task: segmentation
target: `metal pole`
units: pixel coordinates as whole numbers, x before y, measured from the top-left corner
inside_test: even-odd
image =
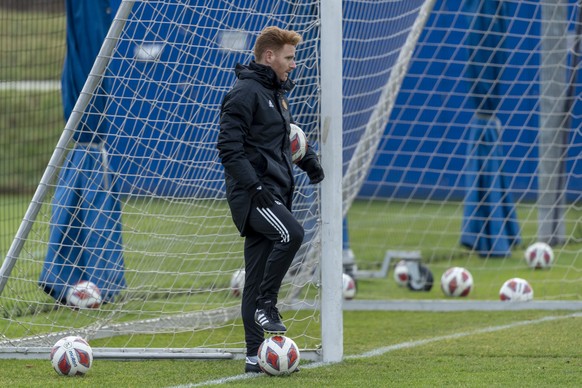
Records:
[[[321,261],[322,303],[321,307],[323,362],[339,362],[343,359],[342,271],[342,127],[342,0],[321,0],[321,9],[321,142],[322,163],[326,176],[321,189],[321,243],[322,254]]]
[[[565,242],[565,223],[564,219],[565,207],[565,160],[567,149],[567,109],[568,91],[566,74],[568,50],[567,44],[568,26],[567,10],[569,5],[567,0],[543,0],[542,4],[540,81],[541,85],[540,96],[539,160],[538,175],[538,240],[554,245]]]

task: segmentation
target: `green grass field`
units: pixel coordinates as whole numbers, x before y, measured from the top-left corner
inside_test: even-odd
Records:
[[[344,349],[345,359],[341,364],[311,367],[305,361],[301,372],[285,378],[253,377],[240,376],[244,363],[240,360],[188,361],[184,360],[142,361],[117,361],[97,359],[88,376],[71,378],[60,377],[52,369],[49,360],[0,360],[0,385],[5,386],[91,386],[164,387],[217,381],[226,386],[253,386],[275,382],[277,386],[355,386],[365,384],[369,386],[536,386],[576,386],[582,364],[579,350],[578,331],[581,315],[566,311],[412,312],[350,311],[344,312]],[[547,287],[546,294],[563,294],[565,289],[559,289],[560,281],[570,272],[575,261],[548,271],[534,271],[524,268],[519,258],[523,251],[517,250],[514,257],[504,261],[486,260],[466,255],[440,262],[436,260],[430,265],[437,277],[442,269],[451,264],[471,264],[477,287],[469,298],[474,300],[495,299],[496,281],[501,278],[516,275],[527,276],[535,287]],[[193,346],[220,342],[223,337],[233,334],[232,328],[224,327],[213,331],[212,335],[196,343],[191,333],[145,336],[124,336],[91,341],[94,347],[151,346],[180,346],[186,342]],[[437,284],[429,293],[414,293],[398,286],[390,279],[359,279],[357,299],[370,300],[443,299]],[[54,320],[66,325],[67,315],[55,311],[28,318],[41,322]],[[563,283],[573,299],[582,295],[579,282]],[[18,331],[18,327],[3,319],[0,323],[3,332]],[[362,206],[370,205],[356,202],[354,206],[354,225]],[[356,236],[353,248],[358,249],[361,240],[370,241],[370,236]],[[304,333],[304,325],[294,323],[292,331]],[[362,256],[371,266],[377,255]],[[92,317],[88,314],[76,324],[90,323]],[[242,338],[242,329],[237,325],[233,335]],[[376,222],[381,222],[381,211],[374,211]],[[313,336],[318,337],[318,327],[311,327]],[[568,317],[537,322],[546,317]],[[568,246],[568,251],[576,251],[576,244]],[[155,300],[147,308],[155,311]],[[6,196],[7,206],[15,200]],[[138,205],[132,204],[128,209],[134,211]],[[454,245],[457,241],[452,238],[447,244]],[[451,203],[451,213],[457,207]],[[132,216],[124,220],[131,224]],[[375,222],[367,217],[364,222]],[[382,241],[379,233],[376,239]]]
[[[31,193],[35,188],[46,166],[64,127],[64,121],[60,90],[7,90],[1,89],[0,94],[0,177],[0,193]],[[21,12],[0,8],[0,82],[19,81],[60,81],[65,51],[65,17],[63,13]]]
[[[466,312],[367,312],[345,311],[344,316],[344,342],[345,362],[310,369],[305,361],[301,372],[285,378],[276,378],[276,384],[283,386],[355,386],[361,384],[376,386],[575,386],[581,365],[577,329],[580,324],[580,316],[568,311],[526,311]],[[60,377],[52,369],[49,360],[0,360],[0,384],[20,386],[145,386],[160,387],[200,383],[222,379],[220,385],[247,386],[272,382],[266,375],[250,379],[241,377],[242,361],[116,361],[97,359],[90,373],[86,377],[68,378]],[[574,275],[575,254],[570,262],[549,271],[531,271],[520,262],[522,251],[517,250],[514,257],[503,261],[485,260],[467,255],[430,263],[438,280],[431,292],[414,293],[398,286],[390,279],[359,279],[357,299],[370,300],[443,299],[437,285],[441,269],[452,264],[471,264],[477,287],[468,300],[496,299],[497,282],[500,278],[521,275],[530,279],[534,287],[545,287],[544,293],[548,295],[571,295],[565,298],[577,299],[582,293],[579,282],[562,282],[565,277]],[[213,330],[210,336],[198,337],[189,332],[151,336],[125,336],[92,340],[94,347],[151,346],[203,346],[209,343],[219,344],[223,338],[229,336],[242,339],[242,330],[239,324],[234,329],[227,326]],[[68,319],[74,319],[77,325],[91,323],[92,314],[85,314],[80,318],[72,311],[60,309],[32,317],[23,312],[22,321],[51,322],[66,325]],[[319,337],[319,326],[305,323],[293,323],[289,335],[306,332],[315,339]],[[192,309],[196,308],[195,300],[186,296],[172,298],[173,303],[164,306],[162,298],[159,305],[167,311],[186,301]],[[0,328],[5,335],[18,336],[19,326],[4,318],[0,323]],[[370,205],[356,202],[353,209],[355,225],[362,206]],[[155,316],[156,300],[142,305]],[[301,322],[305,315],[286,312],[285,316]],[[357,236],[353,248],[358,249],[361,239],[371,242],[369,236]],[[568,318],[537,322],[547,316],[569,316]],[[370,266],[377,256],[361,256]],[[385,216],[378,210],[370,213],[380,220]],[[143,222],[128,215],[125,223]],[[5,196],[5,208],[16,200]],[[128,208],[132,213],[140,206],[131,203]],[[374,244],[381,245],[382,235],[378,234]],[[378,355],[367,357],[366,353],[378,350]],[[568,246],[568,251],[577,251],[576,244]],[[364,222],[375,222],[369,214]],[[452,237],[444,245],[457,243]],[[451,204],[450,212],[455,212],[456,205]],[[442,205],[437,212],[442,215],[444,210]],[[176,214],[184,212],[179,205]],[[3,227],[10,228],[4,219]],[[150,208],[153,214],[160,211]],[[129,315],[121,320],[133,318]],[[152,226],[140,225],[146,229]]]
[[[163,387],[211,382],[221,378],[219,386],[243,386],[272,385],[284,387],[309,386],[342,387],[362,386],[377,387],[395,386],[412,387],[455,386],[487,387],[496,386],[544,387],[579,387],[582,364],[579,346],[579,331],[582,315],[569,312],[509,311],[505,312],[458,312],[442,313],[420,312],[344,312],[344,351],[346,358],[342,363],[311,368],[304,361],[301,371],[288,377],[242,376],[243,361],[187,361],[183,360],[145,361],[117,361],[95,360],[93,367],[85,377],[61,377],[54,372],[48,360],[0,360],[0,386],[34,387],[46,386],[55,387],[84,386],[117,387]]]
[[[24,12],[0,8],[0,19],[2,23],[0,27],[0,47],[3,54],[0,58],[0,80],[5,81],[36,80],[59,80],[65,52],[65,25],[66,21],[64,13]]]

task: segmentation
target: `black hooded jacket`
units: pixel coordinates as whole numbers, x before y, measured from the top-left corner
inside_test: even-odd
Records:
[[[238,79],[231,91],[227,93],[222,103],[220,121],[220,131],[217,143],[220,158],[225,170],[226,193],[233,219],[240,233],[244,236],[251,202],[248,190],[259,185],[268,190],[291,210],[294,185],[289,137],[290,125],[293,121],[285,94],[293,89],[294,84],[289,78],[283,85],[270,67],[252,61],[248,66],[237,64],[235,72]],[[310,159],[318,157],[312,149],[308,149],[307,153],[297,165],[301,168]]]

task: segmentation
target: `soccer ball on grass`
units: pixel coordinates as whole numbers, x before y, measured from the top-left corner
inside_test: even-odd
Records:
[[[409,280],[409,276],[408,267],[406,261],[402,260],[401,260],[395,265],[394,270],[394,279],[399,286],[404,287],[406,286]]]
[[[444,272],[441,278],[441,289],[446,296],[455,297],[466,297],[471,292],[474,283],[471,273],[466,269],[462,267],[451,267]]]
[[[74,376],[86,374],[92,366],[93,358],[93,353],[92,349],[85,339],[79,336],[67,336],[57,341],[53,347],[50,354],[50,360],[54,369],[59,375],[66,376]]]
[[[353,299],[355,297],[357,289],[356,284],[353,278],[349,275],[343,272],[342,277],[342,287],[343,295],[344,299],[349,300]]]
[[[533,299],[534,294],[533,289],[527,280],[520,278],[513,278],[506,281],[502,286],[499,292],[499,296],[501,301],[528,301]]]
[[[66,301],[69,306],[79,309],[95,309],[100,307],[102,302],[102,298],[100,290],[95,284],[89,281],[81,281],[67,289]]]
[[[278,376],[291,374],[293,372],[297,369],[300,361],[300,352],[295,342],[291,339],[282,335],[277,335],[265,339],[260,346],[258,352],[258,362],[261,369],[267,374],[273,376]]]
[[[230,288],[232,295],[236,297],[240,297],[242,294],[244,288],[245,280],[245,270],[243,269],[239,269],[233,273],[230,283]]]
[[[530,268],[539,269],[543,269],[551,267],[553,263],[554,259],[554,254],[551,246],[546,243],[542,242],[536,242],[528,247],[524,253],[524,257],[527,264]]]
[[[401,260],[395,265],[394,272],[394,279],[399,286],[406,286],[409,290],[416,291],[431,291],[433,284],[433,275],[429,268],[425,265],[416,260]]]

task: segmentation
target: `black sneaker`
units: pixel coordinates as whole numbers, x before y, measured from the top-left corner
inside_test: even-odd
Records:
[[[253,362],[247,357],[245,361],[245,373],[263,373],[263,370],[262,370],[257,362]]]
[[[287,330],[281,319],[282,318],[277,308],[273,305],[271,301],[263,302],[263,306],[258,308],[255,313],[255,320],[258,325],[262,327],[265,332],[273,334],[285,334]]]

